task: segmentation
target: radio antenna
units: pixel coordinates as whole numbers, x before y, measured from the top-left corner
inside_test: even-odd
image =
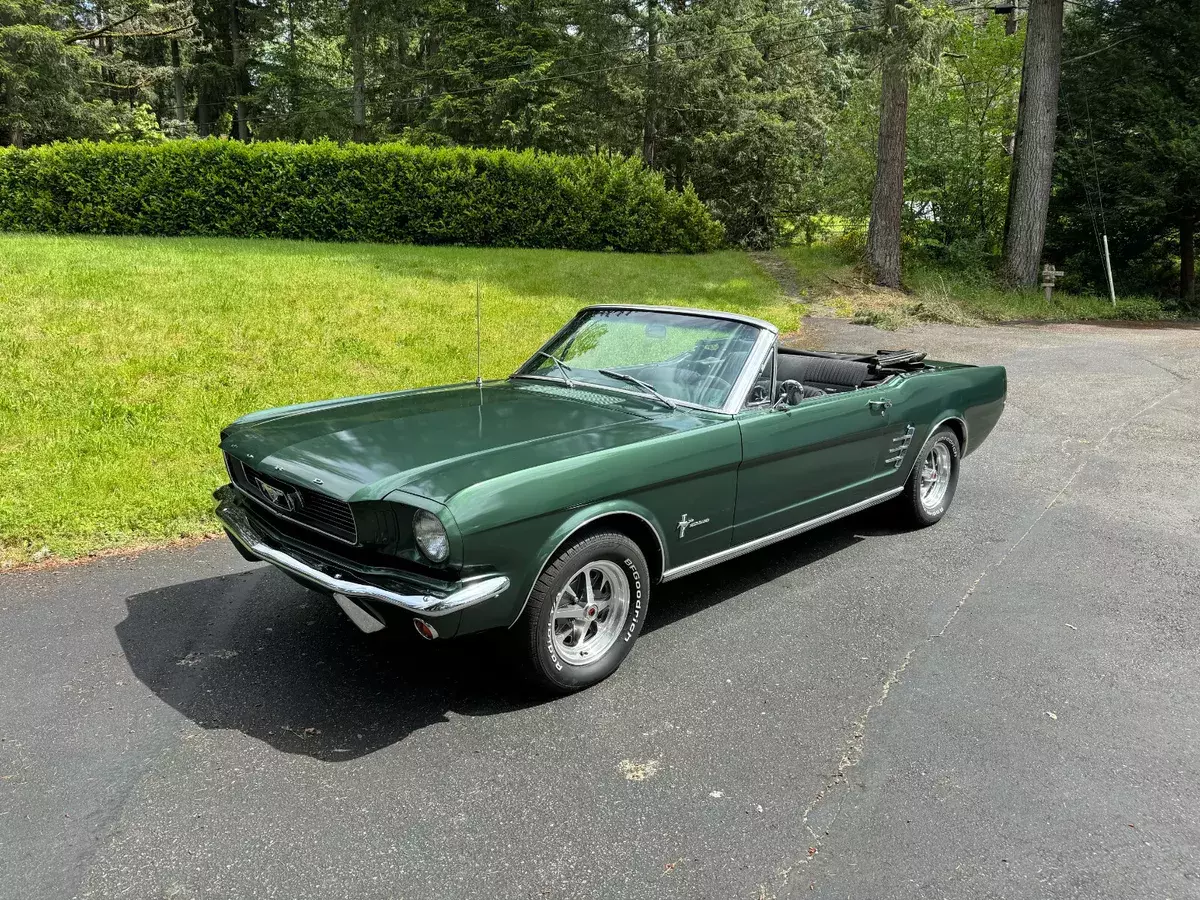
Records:
[[[477,280],[475,288],[476,312],[476,327],[477,373],[476,382],[477,386],[482,387],[481,361],[481,294],[479,282]]]

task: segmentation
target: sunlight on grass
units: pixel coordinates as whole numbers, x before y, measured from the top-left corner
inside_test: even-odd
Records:
[[[795,308],[779,298],[775,285],[741,252],[672,256],[236,240],[25,236],[0,234],[0,460],[7,484],[0,498],[0,558],[10,564],[28,559],[43,547],[62,555],[212,531],[209,493],[225,479],[216,446],[219,428],[248,411],[302,401],[469,380],[474,373],[475,283],[482,291],[484,377],[505,377],[581,306],[606,302],[663,304],[717,308],[766,318],[787,332],[797,327]]]
[[[1119,298],[1115,306],[1106,298],[1057,292],[1049,304],[1040,289],[1020,291],[1002,288],[986,272],[962,272],[930,265],[910,265],[904,272],[905,290],[900,291],[872,286],[840,247],[818,244],[783,248],[780,253],[794,266],[803,296],[811,303],[823,304],[838,315],[891,330],[920,321],[966,324],[993,322],[1116,319],[1139,320],[1168,318],[1160,303],[1147,297]]]

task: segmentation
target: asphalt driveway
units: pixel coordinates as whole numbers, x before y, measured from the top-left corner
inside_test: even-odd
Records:
[[[549,702],[509,683],[498,647],[486,640],[424,645],[407,634],[360,635],[334,605],[266,568],[246,564],[223,543],[0,578],[0,897],[561,898],[964,897],[1200,897],[1200,330],[1076,326],[965,329],[931,326],[897,334],[826,322],[808,334],[825,347],[925,346],[933,356],[1009,366],[1009,408],[987,443],[966,461],[953,509],[936,528],[899,532],[873,511],[659,589],[637,650],[613,679],[581,695]]]

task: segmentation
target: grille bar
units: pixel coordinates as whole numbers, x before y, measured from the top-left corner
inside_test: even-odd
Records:
[[[226,454],[227,468],[236,486],[266,509],[276,515],[346,543],[357,544],[357,527],[351,507],[344,501],[263,473]]]

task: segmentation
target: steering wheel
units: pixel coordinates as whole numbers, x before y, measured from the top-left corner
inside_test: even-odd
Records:
[[[713,375],[715,376],[707,376],[707,387],[711,389],[717,389],[726,396],[733,390],[733,385],[722,377]]]
[[[791,407],[796,405],[804,399],[805,393],[804,388],[801,382],[793,379],[789,379],[780,383],[778,389],[778,395],[775,402],[777,406],[782,401],[786,401],[786,406]]]
[[[698,371],[690,366],[678,368],[674,381],[682,389],[680,393],[685,396],[692,402],[700,402],[700,398],[696,396],[701,388],[705,393],[716,392],[726,396],[732,391],[733,385],[723,378]]]

